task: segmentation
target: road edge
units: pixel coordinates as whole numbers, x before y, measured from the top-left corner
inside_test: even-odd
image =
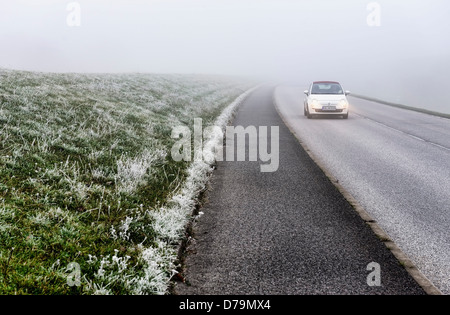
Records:
[[[380,240],[387,247],[400,263],[412,277],[424,290],[429,295],[442,295],[442,293],[417,267],[411,260],[395,243],[389,236],[377,223],[364,208],[339,182],[330,172],[301,139],[297,133],[292,129],[280,112],[276,98],[276,91],[279,86],[276,86],[273,91],[272,100],[275,108],[278,114],[285,125],[294,136],[302,147],[313,161],[323,172],[330,181],[338,190],[349,203],[362,219],[371,228],[374,233]]]
[[[439,117],[443,118],[450,119],[450,114],[443,113],[435,111],[420,108],[401,104],[387,101],[367,96],[352,93],[348,96],[364,100],[381,104],[397,108],[413,111],[421,113]]]
[[[188,216],[183,223],[183,231],[178,240],[175,248],[176,252],[176,257],[174,261],[175,269],[176,273],[169,278],[166,290],[166,295],[177,295],[177,287],[181,281],[181,283],[185,283],[184,273],[185,271],[185,260],[188,248],[193,240],[193,227],[198,217],[204,202],[205,195],[209,189],[210,179],[215,169],[215,162],[210,164],[211,169],[207,172],[205,180],[201,183],[205,186],[198,191],[195,200],[193,200],[193,206],[189,210]],[[251,94],[262,86],[261,83],[249,88],[243,92],[224,108],[215,120],[213,125],[224,129],[227,125],[231,124],[240,106]],[[213,138],[204,144],[203,148],[207,147],[210,149],[216,144]],[[195,163],[194,161],[189,168],[193,168]],[[199,164],[203,163],[203,159]],[[190,179],[188,178],[186,182]]]

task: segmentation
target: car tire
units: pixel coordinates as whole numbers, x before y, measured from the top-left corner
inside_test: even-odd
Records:
[[[304,108],[304,116],[307,116],[307,111],[305,107]]]
[[[348,113],[344,115],[343,114],[343,119],[348,119],[349,114]]]
[[[312,119],[314,117],[308,112],[307,111],[307,115],[306,115],[308,119]]]

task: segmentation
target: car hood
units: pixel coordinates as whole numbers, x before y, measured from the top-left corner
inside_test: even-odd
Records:
[[[346,97],[346,96],[342,94],[314,94],[310,95],[311,99],[315,99],[318,101],[340,101],[347,98]]]

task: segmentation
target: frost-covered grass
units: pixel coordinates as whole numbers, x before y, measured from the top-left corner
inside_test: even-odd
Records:
[[[129,74],[115,75],[47,74],[5,70],[0,70],[0,294],[163,294],[167,292],[170,277],[175,273],[176,250],[200,192],[204,187],[211,166],[203,161],[177,162],[170,158],[170,150],[175,140],[170,137],[173,126],[184,125],[192,127],[194,118],[202,118],[204,124],[224,125],[237,101],[237,97],[250,87],[252,83],[218,76]],[[68,285],[67,278],[74,279],[79,275],[80,285]],[[71,263],[79,264],[79,273],[75,273]],[[208,145],[220,139],[212,138]]]

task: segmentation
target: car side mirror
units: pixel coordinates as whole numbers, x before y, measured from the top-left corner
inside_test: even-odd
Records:
[[[345,91],[345,95],[350,95],[352,93],[349,91]]]
[[[306,90],[304,92],[305,95],[309,96],[309,92],[310,91]]]

